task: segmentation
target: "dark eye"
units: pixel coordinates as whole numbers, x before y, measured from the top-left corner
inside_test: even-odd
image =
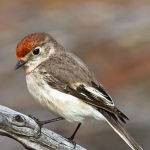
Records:
[[[40,48],[35,48],[33,51],[34,56],[35,55],[38,55],[40,52]]]

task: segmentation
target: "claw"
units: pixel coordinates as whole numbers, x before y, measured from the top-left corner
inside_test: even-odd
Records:
[[[72,136],[66,139],[70,140],[68,141],[71,142],[74,146],[73,150],[74,148],[75,150],[76,144],[76,143],[73,139],[75,138]]]
[[[31,119],[32,118],[39,126],[41,130],[42,125],[41,121],[35,116],[30,114],[28,115]]]

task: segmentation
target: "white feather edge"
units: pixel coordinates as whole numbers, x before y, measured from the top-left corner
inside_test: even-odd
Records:
[[[101,92],[96,89],[92,87],[86,86],[85,84],[85,89],[94,95],[98,97],[104,101],[104,103],[105,101],[107,105],[114,106],[114,103],[107,99]]]

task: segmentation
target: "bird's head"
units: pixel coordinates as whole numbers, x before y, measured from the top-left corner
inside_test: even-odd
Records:
[[[61,51],[63,50],[62,46],[58,44],[56,40],[48,34],[46,33],[32,33],[32,34],[25,36],[17,45],[16,52],[16,56],[18,61],[16,65],[16,69],[20,68],[21,67],[25,68],[26,71],[31,71],[33,70],[39,65],[50,57],[50,55],[51,55],[59,51]]]

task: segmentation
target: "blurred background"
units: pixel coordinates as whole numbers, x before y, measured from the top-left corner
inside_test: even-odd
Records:
[[[150,0],[63,0],[15,0],[11,1],[7,0],[0,0],[0,85],[0,104],[22,112],[26,114],[32,114],[39,117],[40,120],[50,119],[53,115],[45,108],[43,108],[36,103],[27,91],[24,72],[22,70],[14,71],[14,66],[16,62],[15,50],[17,42],[29,33],[43,31],[49,33],[59,41],[64,47],[70,51],[72,51],[85,61],[95,73],[97,77],[113,97],[117,106],[125,113],[126,113],[131,120],[127,123],[127,127],[131,134],[144,148],[144,150],[149,150],[150,144],[150,98],[150,39]],[[104,122],[100,122],[93,120],[89,120],[89,122],[83,125],[77,135],[75,141],[89,150],[125,150],[129,149],[128,147],[110,127]],[[66,137],[69,137],[77,124],[72,124],[65,121],[60,122],[47,125],[47,127]],[[0,136],[0,150],[20,150],[24,149],[19,143],[9,138]]]

